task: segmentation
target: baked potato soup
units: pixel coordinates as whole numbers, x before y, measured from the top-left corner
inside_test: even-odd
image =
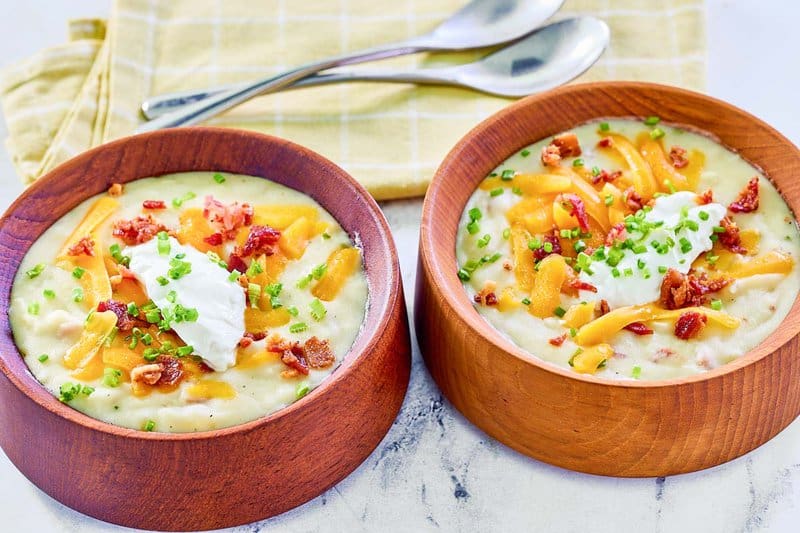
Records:
[[[626,379],[666,379],[695,374],[726,364],[752,349],[777,328],[795,302],[800,282],[795,264],[798,256],[798,233],[794,217],[774,186],[753,166],[708,136],[664,124],[655,116],[642,121],[621,119],[590,123],[533,144],[508,159],[482,181],[465,206],[457,234],[458,275],[478,312],[498,331],[536,357],[579,373]]]
[[[265,179],[214,172],[190,172],[138,180],[88,199],[52,225],[29,249],[14,280],[9,314],[15,341],[33,375],[60,400],[90,416],[116,425],[148,431],[189,432],[222,428],[262,417],[306,395],[337,367],[359,333],[367,305],[368,289],[359,248],[330,214],[308,196]]]

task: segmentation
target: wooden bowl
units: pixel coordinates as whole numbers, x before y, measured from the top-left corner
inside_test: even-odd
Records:
[[[643,117],[656,114],[667,122],[706,130],[764,171],[796,214],[800,208],[800,151],[764,122],[726,103],[694,92],[654,84],[616,82],[574,85],[519,101],[480,124],[456,145],[439,168],[428,191],[423,209],[415,309],[416,330],[424,359],[434,379],[452,404],[483,431],[522,453],[551,464],[588,473],[629,477],[662,476],[698,470],[731,460],[766,442],[793,421],[800,411],[800,360],[797,356],[800,304],[797,298],[787,318],[765,341],[737,361],[700,375],[663,381],[617,381],[581,375],[536,359],[502,336],[475,311],[456,274],[456,231],[465,204],[480,181],[499,164],[526,145],[599,117]]]
[[[0,370],[0,444],[16,467],[38,487],[67,506],[100,519],[132,527],[165,530],[201,530],[237,525],[274,516],[308,501],[341,480],[366,459],[391,426],[402,403],[410,373],[409,334],[397,255],[387,223],[374,199],[344,171],[317,154],[284,140],[250,132],[210,128],[188,128],[155,132],[123,139],[91,150],[67,162],[36,182],[12,205],[0,221]],[[31,375],[13,342],[7,314],[13,278],[24,254],[45,229],[84,199],[106,190],[113,183],[126,183],[143,177],[193,170],[218,170],[264,177],[308,194],[328,210],[351,236],[357,232],[362,243],[369,288],[369,306],[362,331],[339,368],[308,396],[269,416],[234,427],[191,434],[147,433],[114,426],[91,418],[59,402]]]

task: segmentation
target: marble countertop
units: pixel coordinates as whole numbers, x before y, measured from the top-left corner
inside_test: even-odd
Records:
[[[311,502],[271,520],[234,529],[241,532],[406,531],[493,531],[704,532],[797,531],[800,523],[800,419],[762,447],[730,463],[698,473],[655,479],[616,479],[580,474],[552,467],[516,453],[474,428],[444,399],[428,375],[415,344],[411,381],[403,408],[391,430],[367,461],[344,481]],[[800,3],[790,1],[708,0],[709,49],[708,92],[746,109],[766,120],[798,144],[800,140],[800,110],[795,97],[800,81],[795,52],[800,49],[800,34],[794,24],[800,17]],[[50,0],[31,0],[16,4],[0,18],[0,64],[5,64],[63,40],[66,19],[78,16],[101,16],[108,13],[108,0],[83,0],[79,3]],[[0,512],[4,526],[19,531],[99,532],[123,530],[75,512],[59,504],[30,484],[0,451]],[[409,310],[413,300],[420,200],[383,203],[399,249]],[[0,211],[4,210],[22,189],[5,152],[0,149]],[[0,124],[0,137],[5,137],[5,126]]]

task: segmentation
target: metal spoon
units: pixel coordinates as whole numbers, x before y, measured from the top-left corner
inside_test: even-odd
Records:
[[[517,97],[544,91],[568,82],[586,70],[599,58],[609,41],[609,28],[604,22],[592,17],[578,17],[564,20],[544,26],[531,35],[471,63],[452,66],[388,72],[362,70],[353,72],[337,71],[310,76],[280,90],[286,90],[345,82],[358,81],[447,85],[464,87],[499,96]],[[145,117],[152,119],[191,103],[221,92],[244,88],[245,84],[235,84],[206,90],[171,93],[153,97],[144,101],[141,108]]]
[[[556,12],[564,0],[474,0],[434,29],[431,33],[404,41],[327,59],[295,68],[281,75],[261,79],[245,87],[221,93],[166,114],[139,127],[136,132],[142,132],[197,123],[216,115],[249,99],[256,95],[277,90],[317,72],[344,65],[427,51],[460,50],[492,46],[517,39],[531,32]]]

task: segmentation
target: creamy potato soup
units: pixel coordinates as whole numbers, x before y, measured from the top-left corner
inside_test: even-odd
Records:
[[[457,238],[458,275],[478,312],[495,328],[519,346],[546,361],[581,373],[621,379],[666,379],[700,373],[737,359],[765,339],[784,319],[797,296],[800,279],[795,265],[798,254],[798,231],[792,214],[772,184],[754,167],[707,136],[661,124],[657,116],[642,121],[622,120],[590,123],[528,147],[504,162],[483,180],[464,208]]]
[[[331,216],[308,196],[264,179],[214,172],[192,172],[138,180],[87,200],[60,219],[36,241],[23,260],[13,284],[9,314],[15,341],[33,375],[61,401],[95,418],[121,426],[148,431],[187,432],[216,429],[262,417],[306,395],[337,367],[360,331],[369,294],[359,249]]]

